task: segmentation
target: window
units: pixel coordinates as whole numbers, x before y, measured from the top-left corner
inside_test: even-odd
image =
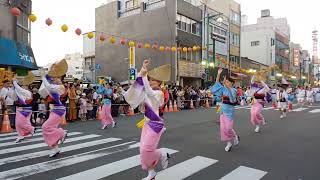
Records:
[[[198,0],[184,0],[184,1],[189,3],[193,5],[194,6],[200,6],[201,4],[202,3]]]
[[[231,10],[230,17],[230,19],[233,24],[240,25],[240,15],[237,13]]]
[[[238,47],[240,46],[240,36],[237,34],[230,32],[230,44]]]
[[[251,44],[251,46],[259,46],[260,42],[261,41],[252,41]]]
[[[17,36],[16,37],[18,42],[27,43],[25,44],[30,44],[30,23],[28,17],[28,15],[26,13],[22,12],[20,16],[17,17],[17,28],[16,32]]]
[[[140,2],[140,0],[129,0],[125,2],[125,9],[130,9],[134,7],[139,6]]]
[[[201,23],[198,22],[182,15],[177,14],[177,28],[183,31],[197,35],[201,36]]]
[[[274,46],[275,45],[275,41],[272,37],[271,39],[271,46]]]

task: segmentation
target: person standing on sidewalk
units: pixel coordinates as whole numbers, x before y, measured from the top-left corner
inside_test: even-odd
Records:
[[[3,108],[3,112],[6,110],[9,115],[10,124],[12,128],[15,128],[15,116],[14,111],[15,113],[14,99],[11,97],[14,97],[14,91],[12,85],[12,83],[8,80],[4,80],[3,83],[3,87],[0,92],[0,97],[2,100]]]
[[[45,142],[51,150],[49,157],[54,157],[60,153],[59,145],[61,146],[65,140],[67,136],[67,131],[63,130],[62,128],[58,128],[62,119],[65,117],[66,112],[66,108],[61,101],[60,97],[66,93],[65,88],[63,84],[61,79],[65,74],[68,68],[66,60],[62,60],[52,65],[47,75],[42,72],[42,84],[40,88],[39,93],[43,98],[49,96],[48,100],[50,104],[50,114],[48,119],[42,126],[42,132]]]

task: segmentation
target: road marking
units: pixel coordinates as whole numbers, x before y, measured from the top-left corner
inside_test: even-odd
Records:
[[[268,110],[273,109],[273,107],[265,107],[264,110]]]
[[[315,109],[311,111],[308,112],[313,113],[320,113],[320,109]]]
[[[296,112],[300,112],[305,110],[309,108],[296,108],[298,109],[294,109],[291,111]]]
[[[30,137],[31,138],[26,138],[22,141],[20,143],[10,142],[1,143],[0,146],[0,147],[13,145],[17,145],[24,144],[26,143],[39,141],[44,140],[43,137],[36,138]],[[70,136],[82,134],[81,132],[71,132],[73,133],[68,133],[68,136]]]
[[[50,152],[50,150],[44,150],[46,151],[41,151],[32,153],[15,156],[10,157],[6,158],[0,159],[0,165],[4,165],[4,164],[16,162],[20,161],[27,160],[40,157],[47,156]],[[123,139],[115,138],[106,138],[108,139],[104,139],[93,141],[87,142],[85,143],[77,144],[69,146],[64,146],[62,149],[62,153],[80,149],[89,147],[103,144],[118,141]]]
[[[16,136],[17,136],[17,132],[10,132],[12,133],[8,133],[0,134],[0,137],[11,136],[15,135]],[[42,129],[37,129],[36,132],[42,132]]]
[[[240,166],[225,176],[220,179],[221,180],[259,180],[264,176],[268,173],[267,172],[251,168],[243,166]]]
[[[48,145],[45,143],[40,143],[36,144],[25,146],[16,147],[7,149],[0,150],[0,154],[3,154],[17,152],[27,150],[43,147],[45,147]],[[76,141],[83,140],[91,138],[99,137],[102,135],[85,135],[87,136],[83,136],[72,138],[67,138],[65,143],[64,144]]]
[[[56,180],[74,180],[85,179],[96,180],[107,177],[112,175],[129,169],[140,165],[141,163],[140,155],[139,155],[124,159],[108,164],[95,168],[85,171],[72,175],[58,179]],[[173,154],[179,151],[164,148],[169,154]]]
[[[17,138],[17,134],[16,136],[4,137],[0,139],[0,142],[10,140],[15,140]],[[33,136],[33,137],[42,136],[42,133],[35,133]],[[30,135],[25,138],[31,138],[31,135]]]
[[[195,157],[178,164],[160,172],[159,173],[156,177],[157,180],[181,180],[190,176],[218,162],[217,160],[213,159],[211,159],[199,156],[197,156]]]
[[[117,145],[92,151],[63,158],[49,161],[28,166],[18,168],[6,171],[0,172],[0,179],[12,180],[21,178],[29,176],[36,174],[41,173],[60,168],[91,160],[105,156],[128,150],[131,149],[139,147],[140,143],[135,143],[136,144],[121,146],[123,145]],[[107,150],[116,147],[120,147],[119,149],[111,150]],[[129,143],[133,143],[135,142],[133,141]],[[104,169],[106,171],[110,169]],[[92,180],[92,177],[88,179]],[[80,178],[83,179],[85,178]]]

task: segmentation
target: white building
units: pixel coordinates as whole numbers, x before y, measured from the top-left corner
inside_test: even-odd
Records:
[[[66,59],[68,66],[68,70],[66,74],[66,77],[69,78],[75,78],[79,79],[79,80],[83,78],[83,62],[84,60],[81,54],[81,53],[77,52],[79,53],[67,54],[65,55],[64,59]]]
[[[289,72],[290,67],[289,54],[290,50],[289,46],[290,38],[290,27],[287,22],[286,18],[281,18],[277,19],[272,17],[269,10],[261,10],[261,18],[258,18],[256,24],[244,25],[241,30],[241,56],[246,57],[268,66],[275,64],[280,68],[280,72]]]
[[[96,75],[95,60],[95,44],[96,38],[100,38],[95,36],[95,32],[94,35],[95,37],[91,39],[88,38],[87,33],[83,34],[83,56],[84,60],[83,67],[83,74],[84,78],[82,79],[86,82],[96,83],[96,79],[95,77]]]

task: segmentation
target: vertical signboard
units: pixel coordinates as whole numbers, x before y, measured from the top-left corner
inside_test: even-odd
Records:
[[[299,50],[295,49],[294,48],[293,61],[294,66],[298,67],[299,66],[300,52]]]
[[[135,47],[130,47],[129,50],[129,60],[130,68],[135,68]]]

